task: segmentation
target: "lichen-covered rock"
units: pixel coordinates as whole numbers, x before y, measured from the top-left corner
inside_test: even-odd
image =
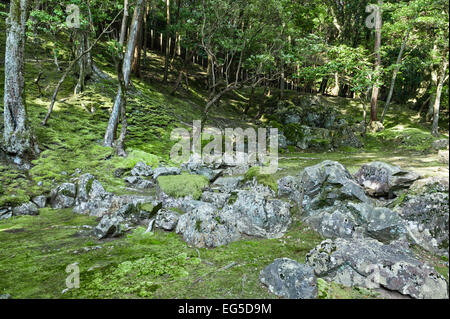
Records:
[[[317,288],[317,279],[312,268],[308,266],[287,258],[276,259],[276,260],[260,272],[260,279],[263,284],[267,286],[270,292],[280,297],[291,299],[313,299],[317,298],[318,289]]]
[[[333,281],[348,287],[358,286],[368,288],[376,288],[380,287],[419,299],[437,299],[448,298],[448,290],[446,280],[430,266],[416,259],[411,251],[401,242],[394,242],[390,244],[384,244],[376,240],[370,239],[361,240],[357,239],[338,239],[334,240],[325,240],[306,255],[306,264],[313,268],[317,276],[329,281]]]
[[[302,215],[303,220],[326,238],[349,238],[365,236],[374,238],[384,242],[388,242],[406,237],[406,230],[403,220],[394,212],[387,208],[377,208],[371,199],[365,195],[364,189],[352,179],[351,174],[339,162],[326,161],[314,166],[305,168],[301,181],[304,191],[304,195]]]
[[[237,189],[239,185],[243,180],[244,179],[241,175],[237,177],[220,177],[216,180],[214,181],[210,187],[211,189],[218,190],[222,192],[227,193],[231,192]]]
[[[449,187],[448,179],[432,177],[423,180],[419,180],[412,185],[409,192],[404,196],[403,200],[395,209],[401,217],[407,221],[407,227],[409,235],[413,242],[430,251],[438,253],[448,253],[449,243]]]
[[[78,205],[82,202],[86,202],[92,199],[100,198],[104,198],[109,194],[105,190],[102,184],[97,180],[96,180],[94,176],[88,173],[80,176],[77,186],[77,191],[76,204]]]
[[[223,193],[210,191],[206,191],[202,193],[201,201],[202,200],[203,202],[207,202],[212,204],[217,207],[217,208],[222,209],[227,202],[231,195],[230,193]]]
[[[38,206],[32,202],[28,202],[17,207],[13,208],[12,212],[13,214],[13,216],[32,215],[38,215],[39,213]]]
[[[300,200],[300,191],[299,182],[298,178],[291,176],[285,176],[277,181],[278,187],[278,196],[287,198],[299,204]]]
[[[116,237],[120,236],[123,232],[123,229],[121,224],[124,220],[121,216],[115,215],[104,215],[99,224],[95,227],[94,231],[94,235],[99,239],[102,239],[108,237]]]
[[[239,190],[235,202],[231,204],[226,205],[223,210],[221,215],[224,220],[235,225],[240,233],[245,235],[266,238],[278,238],[283,236],[287,230],[291,222],[290,205],[283,201],[276,199],[272,199],[272,191],[267,187],[257,184],[249,190]]]
[[[47,201],[47,197],[43,195],[35,197],[32,200],[32,202],[38,206],[38,208],[44,208],[46,205]]]
[[[59,209],[68,208],[74,206],[75,202],[76,194],[76,185],[72,183],[66,183],[62,184],[51,192],[51,197],[50,202],[52,209]]]
[[[449,145],[449,140],[447,139],[440,139],[432,142],[431,147],[432,148],[436,150],[441,150],[446,149]]]
[[[124,178],[125,182],[127,183],[134,188],[139,189],[147,189],[151,188],[155,186],[154,182],[147,180],[139,176],[131,176]]]
[[[0,220],[8,219],[12,217],[12,208],[8,207],[4,208],[0,208]]]
[[[155,227],[163,229],[167,231],[171,231],[175,229],[177,225],[178,221],[180,217],[180,214],[172,210],[169,210],[163,209],[159,211],[158,212],[155,219]]]
[[[342,164],[328,160],[313,166],[305,168],[301,176],[301,182],[304,192],[304,200],[303,205],[306,213],[312,210],[326,206],[332,206],[336,200],[342,200],[359,202],[372,203],[371,199],[367,197],[362,187],[355,182],[346,168]]]
[[[140,176],[149,177],[153,175],[153,170],[151,166],[149,166],[142,162],[138,162],[131,171],[131,175],[134,176]]]
[[[365,188],[366,192],[371,196],[377,196],[375,197],[386,196],[393,197],[392,193],[398,190],[410,187],[420,176],[416,173],[403,170],[400,167],[391,165],[383,162],[372,162],[361,167],[359,171],[355,174],[355,178],[358,183]]]
[[[235,226],[222,220],[221,215],[217,208],[210,204],[204,203],[194,209],[189,213],[180,216],[176,229],[177,234],[182,234],[184,240],[190,245],[201,248],[213,248],[230,243],[239,239],[240,235]]]

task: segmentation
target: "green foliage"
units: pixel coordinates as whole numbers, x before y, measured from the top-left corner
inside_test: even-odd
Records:
[[[159,176],[157,180],[159,186],[163,192],[172,197],[178,198],[187,196],[191,195],[195,200],[200,199],[202,193],[202,189],[209,185],[209,182],[207,178],[203,176],[197,175],[181,174],[183,175],[165,176]]]

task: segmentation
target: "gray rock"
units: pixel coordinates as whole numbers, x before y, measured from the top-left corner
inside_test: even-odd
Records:
[[[384,207],[376,207],[363,203],[349,203],[348,206],[353,212],[354,216],[359,218],[366,231],[367,235],[380,241],[386,243],[399,239],[406,239],[406,229],[405,224],[396,212]]]
[[[125,182],[126,182],[133,187],[137,189],[147,189],[151,188],[155,186],[154,182],[150,181],[138,176],[132,176],[124,178]]]
[[[47,198],[48,197],[41,195],[43,196],[38,196],[33,198],[32,201],[34,203],[39,207],[37,208],[44,208],[46,206]]]
[[[285,197],[293,201],[298,204],[299,204],[300,200],[300,191],[299,182],[298,178],[291,176],[287,176],[282,178],[277,181],[278,187],[278,196],[281,197]]]
[[[65,183],[52,190],[51,195],[50,204],[53,209],[59,209],[68,208],[74,206],[75,202],[76,192],[76,185],[72,183]]]
[[[101,183],[97,180],[96,180],[94,176],[88,173],[80,176],[77,186],[77,192],[76,203],[77,205],[82,202],[86,202],[91,199],[100,198],[104,198],[109,194],[105,190]]]
[[[153,170],[151,166],[149,166],[142,162],[138,162],[135,166],[131,171],[131,174],[134,176],[141,176],[148,177],[153,175]]]
[[[237,189],[239,185],[242,181],[244,178],[241,176],[237,177],[221,177],[219,178],[211,184],[210,188],[212,189],[216,189],[222,192],[231,192]]]
[[[306,264],[314,269],[316,276],[350,287],[356,286],[370,288],[375,288],[379,287],[416,298],[435,299],[448,298],[447,281],[430,266],[419,261],[408,248],[401,242],[394,242],[390,244],[385,244],[373,239],[360,240],[356,239],[337,239],[324,241],[308,253],[306,257]]]
[[[11,295],[9,294],[1,294],[0,297],[0,299],[4,299],[3,300],[7,299],[11,299]]]
[[[438,152],[439,162],[445,164],[449,164],[449,150],[441,150]]]
[[[312,268],[308,266],[287,258],[276,259],[276,260],[260,272],[260,279],[262,283],[268,287],[270,292],[280,297],[291,299],[313,299],[317,298],[318,289],[317,288],[317,279]]]
[[[237,198],[235,202],[224,207],[221,215],[222,219],[236,226],[240,234],[265,238],[281,238],[287,230],[291,222],[290,205],[283,201],[271,198],[273,192],[267,187],[260,185],[256,185],[249,190],[242,190],[238,191]]]
[[[364,202],[369,204],[373,203],[365,194],[364,190],[354,181],[351,175],[343,165],[337,162],[328,160],[313,166],[305,168],[301,176],[301,184],[304,190],[304,200],[303,204],[307,213],[311,209],[319,208],[325,206],[332,206],[336,200],[345,200],[359,202]]]
[[[175,229],[177,225],[180,215],[174,211],[170,210],[162,209],[157,214],[155,220],[155,227],[163,229],[167,231],[171,231]]]
[[[159,167],[154,170],[153,177],[155,180],[160,176],[176,175],[180,175],[181,174],[181,170],[180,168],[172,167]]]
[[[449,140],[447,139],[440,139],[432,142],[431,147],[435,150],[441,150],[446,149],[449,145]]]
[[[123,232],[123,229],[121,223],[125,220],[120,216],[118,216],[114,214],[115,215],[104,215],[100,222],[94,229],[94,234],[98,239],[102,239],[108,237],[116,237],[120,236]]]
[[[448,253],[449,243],[449,196],[448,179],[432,177],[425,179],[416,181],[411,187],[409,192],[405,195],[403,200],[395,209],[403,219],[407,221],[408,234],[413,242],[418,245],[429,251],[441,254]]]
[[[9,208],[0,208],[0,220],[3,220],[8,219],[12,217],[12,209],[8,207]]]
[[[13,216],[32,215],[38,215],[39,213],[38,206],[32,202],[28,202],[28,203],[23,204],[20,206],[13,208]]]
[[[409,188],[420,176],[416,173],[403,170],[400,167],[387,164],[383,162],[372,162],[361,167],[359,171],[355,174],[355,178],[358,183],[363,186],[369,195],[374,196],[385,196],[392,195],[391,193],[404,188]]]
[[[240,236],[235,226],[222,220],[220,213],[217,208],[210,204],[204,203],[203,205],[199,206],[189,213],[180,216],[176,229],[177,234],[182,234],[184,240],[191,246],[202,248],[212,248],[227,244],[234,241],[238,240]]]
[[[230,193],[222,193],[216,192],[206,191],[202,193],[201,201],[205,202],[210,203],[217,207],[217,208],[222,209],[227,202],[231,195]]]

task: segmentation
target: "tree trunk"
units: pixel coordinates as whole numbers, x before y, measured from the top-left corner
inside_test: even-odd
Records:
[[[128,0],[124,0],[124,10],[121,27],[121,30],[119,42],[123,47],[125,40],[127,28],[127,19],[129,14],[128,11]]]
[[[381,43],[381,36],[382,18],[381,14],[382,0],[378,1],[379,6],[378,11],[376,15],[375,38],[375,43],[374,50],[376,54],[376,60],[374,66],[375,73],[380,70],[381,62],[381,55],[380,51]],[[377,119],[377,105],[379,90],[378,84],[374,84],[372,89],[371,106],[371,121],[376,123]]]
[[[439,81],[436,93],[436,98],[434,104],[434,112],[432,128],[432,132],[433,136],[439,137],[438,129],[439,113],[441,96],[444,83],[446,81],[446,77],[445,76],[448,65],[448,61],[446,57],[444,57],[444,62],[442,68],[441,74],[439,78]]]
[[[164,77],[163,82],[167,82],[168,77],[169,61],[170,50],[169,41],[170,37],[169,37],[170,17],[170,0],[166,0],[166,26],[165,45],[165,60],[164,73]]]
[[[90,53],[82,55],[84,51],[86,51],[89,47],[88,32],[84,30],[80,30],[77,35],[78,44],[76,48],[77,56],[82,56],[78,61],[78,73],[79,73],[77,85],[75,87],[74,91],[74,95],[75,95],[83,91],[85,87],[85,82],[92,74],[93,69],[92,64],[92,58]]]
[[[385,106],[383,112],[381,120],[381,124],[382,122],[383,124],[386,113],[391,101],[395,85],[396,78],[400,68],[400,64],[402,59],[403,53],[405,49],[409,36],[410,31],[408,30],[406,35],[402,43],[396,62],[396,66],[392,77],[389,91]]]
[[[28,161],[35,157],[39,152],[35,139],[29,127],[26,110],[25,99],[24,63],[25,37],[28,0],[14,0],[10,2],[10,11],[9,16],[6,21],[7,25],[7,36],[5,50],[5,57],[4,72],[5,76],[4,89],[4,143],[3,148],[6,153],[12,156],[17,156],[21,163],[22,160]]]
[[[141,24],[139,22],[142,18],[143,13],[144,9],[145,0],[137,0],[131,25],[127,47],[122,66],[123,77],[125,85],[125,89],[128,89],[129,84],[130,80],[131,66],[134,50],[135,47],[138,40],[138,29]],[[117,127],[119,115],[124,100],[121,94],[126,94],[126,92],[123,92],[121,87],[119,87],[118,92],[116,96],[113,108],[109,120],[104,139],[104,146],[111,147],[113,146],[113,144]]]

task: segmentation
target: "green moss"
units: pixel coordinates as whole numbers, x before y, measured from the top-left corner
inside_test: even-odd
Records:
[[[270,188],[276,193],[278,192],[278,184],[276,180],[272,175],[266,174],[261,174],[260,171],[260,167],[256,166],[250,168],[244,176],[244,182],[253,180],[255,178],[257,182]]]
[[[376,298],[380,295],[372,290],[360,287],[346,287],[336,283],[332,282],[327,282],[321,278],[317,278],[318,290],[318,298],[321,299],[372,299]]]
[[[198,233],[199,232],[201,231],[202,221],[198,219],[196,220],[195,229]]]
[[[209,182],[207,178],[203,176],[197,175],[181,174],[183,175],[166,176],[162,176],[158,177],[157,181],[159,186],[163,192],[172,197],[178,198],[187,196],[191,195],[195,199],[200,199],[202,193],[202,189],[209,185]]]

